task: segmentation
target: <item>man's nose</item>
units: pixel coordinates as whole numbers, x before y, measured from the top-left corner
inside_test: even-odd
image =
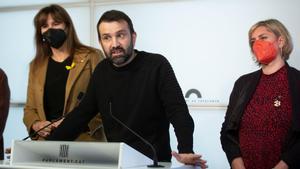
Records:
[[[113,38],[112,39],[112,47],[118,47],[120,44],[117,38],[115,37]]]

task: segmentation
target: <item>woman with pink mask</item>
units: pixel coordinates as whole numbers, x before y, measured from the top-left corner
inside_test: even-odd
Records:
[[[225,117],[221,132],[221,143],[230,165],[232,169],[300,169],[300,71],[288,65],[287,61],[293,48],[292,40],[288,31],[282,23],[274,19],[269,20],[261,21],[252,26],[249,31],[249,42],[251,50],[257,63],[260,67],[260,70],[242,76],[236,81],[230,97],[228,108]]]

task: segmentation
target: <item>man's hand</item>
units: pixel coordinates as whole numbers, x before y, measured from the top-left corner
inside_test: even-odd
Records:
[[[176,158],[176,160],[182,163],[189,165],[197,165],[201,167],[203,169],[205,169],[209,167],[205,164],[208,162],[200,158],[202,157],[202,156],[198,154],[188,153],[184,153],[180,154],[176,153],[178,152],[172,151],[172,156]]]

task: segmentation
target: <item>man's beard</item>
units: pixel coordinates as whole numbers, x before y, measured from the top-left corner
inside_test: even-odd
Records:
[[[109,60],[112,64],[119,66],[117,65],[121,65],[125,63],[132,57],[133,51],[133,44],[131,43],[129,47],[128,47],[126,51],[125,49],[119,46],[117,47],[115,47],[110,50],[110,54],[108,56],[106,53],[106,57],[107,55]],[[122,51],[123,55],[115,57],[112,57],[112,53],[114,53],[114,51]]]

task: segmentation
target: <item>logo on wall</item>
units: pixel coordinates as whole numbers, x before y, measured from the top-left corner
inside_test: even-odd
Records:
[[[197,95],[195,96],[199,99],[202,97],[200,92],[196,89],[190,89],[186,92],[185,97],[185,98],[189,98],[192,94]]]
[[[203,98],[202,94],[201,93],[198,89],[192,88],[194,89],[189,89],[185,94],[185,99],[187,104],[190,105],[196,106],[198,105],[200,106],[204,104],[206,105],[207,104],[212,104],[219,103],[219,100],[215,99],[211,99]]]

